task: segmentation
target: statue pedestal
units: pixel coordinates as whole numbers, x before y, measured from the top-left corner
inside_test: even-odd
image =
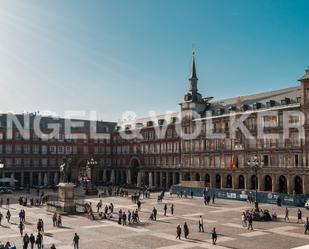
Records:
[[[75,185],[72,183],[60,183],[56,186],[58,186],[58,196],[57,200],[52,200],[48,201],[47,206],[47,210],[53,212],[57,212],[63,214],[72,214],[76,213],[76,205],[74,201],[74,189]]]

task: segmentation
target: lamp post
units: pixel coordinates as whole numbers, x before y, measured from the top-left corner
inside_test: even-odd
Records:
[[[93,181],[93,167],[97,165],[98,164],[97,161],[96,161],[92,158],[89,160],[87,160],[87,169],[88,169],[90,170],[90,174],[91,182]]]
[[[264,164],[263,160],[259,160],[256,154],[251,161],[250,158],[247,163],[248,165],[249,166],[254,170],[255,174],[255,206],[255,211],[258,212],[259,212],[259,205],[257,196],[258,182],[258,170],[262,168]]]
[[[0,165],[1,175],[0,176],[2,179],[3,175],[2,176],[3,172],[2,171],[4,167],[4,164],[2,160],[0,160]]]

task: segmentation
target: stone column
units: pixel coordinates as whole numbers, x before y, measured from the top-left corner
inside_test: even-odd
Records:
[[[111,172],[111,181],[114,185],[115,183],[115,173],[113,169]]]
[[[14,183],[15,178],[15,174],[13,173],[12,172],[10,176],[11,180],[10,183],[10,187],[14,187],[15,185],[15,181]]]
[[[302,179],[302,184],[303,190],[303,194],[308,194],[309,193],[308,188],[307,178],[308,179],[305,174],[304,176],[303,174]]]
[[[250,177],[251,179],[250,175],[246,175],[248,174],[244,175],[245,181],[245,188],[246,190],[250,190],[251,189],[251,185],[250,182],[251,181]]]
[[[287,190],[288,194],[293,194],[294,190],[294,184],[292,183],[294,183],[291,177],[292,176],[287,176]]]
[[[30,187],[33,186],[33,172],[29,172],[29,183]]]
[[[172,176],[173,182],[172,180],[174,186],[176,183],[176,173],[174,172],[173,171]]]
[[[127,171],[127,184],[130,185],[132,184],[131,177],[131,172],[129,168]]]
[[[221,189],[226,187],[226,183],[225,185],[226,181],[226,174],[221,174]]]
[[[21,172],[21,182],[20,184],[23,188],[25,184],[24,183],[24,172]]]
[[[141,187],[141,176],[142,178],[141,172],[138,172],[137,179],[137,187]]]
[[[209,182],[209,188],[215,188],[215,175],[212,173],[210,173],[209,176],[210,177]]]
[[[153,185],[153,179],[152,172],[150,172],[148,173],[149,181],[149,186],[152,187]]]
[[[166,188],[169,188],[170,187],[169,180],[169,172],[164,173],[166,174]]]
[[[238,189],[238,175],[234,174],[232,174],[232,188],[235,189],[233,190]]]
[[[162,186],[163,188],[163,172],[160,172],[159,184],[161,188]]]
[[[43,178],[43,185],[46,186],[48,185],[48,181],[47,174],[45,171]]]
[[[154,184],[157,188],[158,186],[158,175],[156,171],[154,173]]]
[[[58,172],[54,172],[54,179],[53,180],[55,185],[59,184],[58,183]]]
[[[277,184],[278,186],[277,181],[277,176],[276,175],[272,175],[272,192],[278,192],[278,189]]]
[[[103,173],[103,177],[102,175],[103,182],[106,182],[107,180],[106,170],[104,168]]]
[[[41,186],[42,182],[42,179],[41,172],[38,172],[38,186]]]

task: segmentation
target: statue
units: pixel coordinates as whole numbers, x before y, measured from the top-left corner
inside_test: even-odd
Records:
[[[65,159],[64,157],[63,162],[60,166],[60,182],[65,183],[71,182],[70,181],[71,176],[70,178],[71,175],[71,169],[70,160],[66,158]]]

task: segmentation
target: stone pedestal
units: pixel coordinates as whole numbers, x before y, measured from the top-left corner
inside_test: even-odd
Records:
[[[49,200],[47,204],[47,210],[53,212],[57,212],[63,214],[72,214],[76,213],[76,205],[74,201],[74,189],[75,185],[72,183],[60,183],[56,186],[58,186],[58,196],[57,200]]]

